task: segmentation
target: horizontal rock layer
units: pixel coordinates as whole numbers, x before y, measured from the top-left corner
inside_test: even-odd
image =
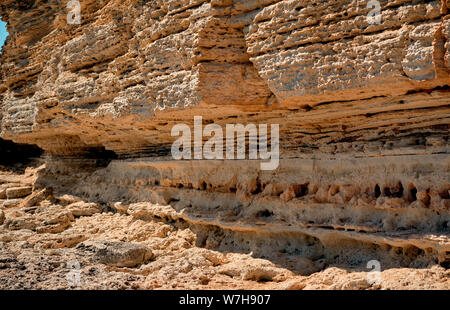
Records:
[[[146,195],[157,188],[138,188],[131,184],[118,190],[124,195],[128,187],[130,199],[117,202],[97,203],[84,201],[81,197],[60,193],[71,189],[68,183],[56,183],[60,187],[53,193],[50,188],[39,190],[36,177],[41,184],[52,175],[47,173],[54,169],[61,180],[77,163],[65,160],[59,163],[51,161],[46,171],[36,162],[28,166],[24,174],[0,170],[1,186],[16,186],[12,181],[34,187],[33,193],[24,199],[5,200],[0,196],[0,288],[9,289],[229,289],[273,289],[290,290],[313,289],[448,289],[450,282],[448,261],[438,255],[447,249],[445,235],[438,236],[439,229],[417,239],[410,231],[378,237],[372,233],[352,232],[350,227],[337,233],[329,228],[302,228],[298,223],[289,228],[275,220],[272,226],[263,220],[279,216],[281,210],[275,210],[273,215],[265,211],[260,213],[257,224],[250,215],[249,225],[245,226],[225,215],[223,208],[217,211],[220,222],[210,218],[206,207],[196,207],[194,212],[184,209],[174,200],[168,205],[132,201],[133,191]],[[128,183],[135,178],[140,184],[145,176],[154,179],[156,170],[166,179],[158,191],[168,198],[172,197],[169,179],[180,180],[179,173],[198,167],[176,166],[171,163],[115,163],[105,171],[93,174],[79,166],[73,171],[87,179],[104,176],[106,171],[114,179],[119,175]],[[179,197],[183,196],[193,202],[199,198],[213,193],[187,191],[181,187]],[[367,260],[380,259],[381,272],[374,279],[372,267]],[[215,171],[221,164],[205,164],[208,171]],[[97,196],[102,200],[112,193]],[[314,197],[303,192],[303,198]],[[89,161],[83,161],[84,167],[88,167]],[[224,202],[219,196],[216,202]],[[284,199],[292,199],[283,194]]]
[[[84,199],[107,205],[118,212],[127,213],[141,220],[159,220],[188,222],[195,230],[203,231],[204,241],[198,241],[201,246],[229,251],[253,252],[265,256],[296,246],[301,255],[311,256],[315,259],[322,255],[332,260],[335,255],[340,256],[340,262],[363,261],[368,258],[384,259],[390,266],[398,266],[407,255],[409,264],[433,262],[446,263],[450,252],[450,184],[448,177],[450,170],[449,157],[445,155],[423,156],[416,155],[385,158],[343,159],[336,166],[336,160],[300,159],[283,160],[276,172],[260,172],[258,163],[253,161],[202,161],[188,162],[114,161],[106,168],[95,170],[80,169],[80,162],[86,167],[87,162],[61,160],[49,161],[47,169],[41,172],[36,183],[36,187],[52,187],[55,192],[61,195],[68,191]],[[406,253],[412,249],[418,254],[412,258]],[[312,238],[314,247],[308,248],[308,238]],[[397,248],[402,248],[405,252],[394,253]]]

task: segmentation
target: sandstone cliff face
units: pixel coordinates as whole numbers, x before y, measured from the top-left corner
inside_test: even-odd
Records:
[[[145,221],[164,220],[186,224],[195,233],[197,246],[227,252],[248,252],[277,261],[279,256],[306,257],[314,262],[362,264],[376,257],[386,266],[425,266],[430,262],[448,266],[450,249],[450,173],[449,140],[450,114],[450,1],[381,0],[381,24],[369,24],[367,1],[346,0],[326,1],[281,0],[103,0],[82,0],[81,25],[67,25],[65,3],[53,0],[28,2],[5,0],[0,5],[0,15],[8,24],[9,37],[0,59],[0,137],[17,143],[36,144],[50,155],[45,170],[40,171],[33,189],[52,188],[56,194],[75,194],[88,201],[108,205],[111,210]],[[195,115],[201,115],[206,123],[267,123],[280,124],[281,163],[275,172],[262,172],[254,161],[174,161],[167,158],[173,139],[169,131],[178,123],[192,124]],[[119,157],[105,167],[86,157],[104,156],[108,151]]]
[[[282,144],[286,151],[294,147],[325,148],[325,152],[336,151],[329,146],[344,139],[358,147],[380,148],[379,144],[367,142],[392,140],[398,147],[414,144],[405,137],[414,133],[422,136],[421,144],[429,148],[447,143],[448,119],[448,86],[450,82],[448,1],[381,1],[381,24],[370,24],[366,17],[370,11],[365,1],[190,1],[172,0],[168,1],[82,1],[82,25],[67,25],[65,4],[55,1],[23,4],[19,1],[3,1],[0,13],[8,23],[10,37],[2,55],[2,104],[1,131],[3,137],[18,142],[37,144],[42,148],[55,154],[73,154],[94,147],[102,147],[120,154],[151,153],[171,143],[169,132],[175,122],[192,120],[193,115],[202,115],[219,123],[231,116],[245,122],[250,115],[252,120],[279,123],[288,143]]]

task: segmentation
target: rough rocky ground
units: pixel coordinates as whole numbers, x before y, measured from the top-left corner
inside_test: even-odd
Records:
[[[0,289],[284,289],[450,289],[450,271],[442,266],[431,264],[425,268],[393,268],[381,271],[379,282],[372,282],[373,274],[371,270],[349,265],[328,265],[324,261],[321,265],[306,258],[293,257],[275,262],[268,259],[253,257],[252,253],[220,252],[196,246],[197,235],[187,224],[166,219],[139,219],[123,205],[101,205],[85,201],[73,196],[54,197],[50,189],[30,192],[26,188],[33,187],[37,171],[43,168],[38,162],[28,167],[0,167]]]

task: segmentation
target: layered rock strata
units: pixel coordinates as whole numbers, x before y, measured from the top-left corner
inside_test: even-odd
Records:
[[[36,185],[37,190],[52,188],[56,194],[76,194],[89,201],[109,205],[110,210],[144,219],[187,223],[197,233],[199,246],[226,251],[251,252],[258,256],[275,257],[275,253],[286,253],[334,263],[364,264],[370,259],[380,259],[385,266],[425,266],[431,262],[448,266],[450,247],[449,142],[450,108],[450,22],[448,1],[381,0],[381,24],[371,24],[367,17],[371,10],[365,1],[212,0],[126,1],[81,1],[81,25],[67,25],[67,7],[59,1],[29,2],[6,0],[0,6],[0,15],[8,24],[9,39],[1,54],[0,114],[1,138],[19,143],[36,144],[48,153],[47,170],[41,172]],[[205,124],[279,124],[281,160],[277,171],[261,172],[257,161],[174,161],[169,156],[172,143],[171,130],[178,123],[192,124],[195,116],[202,116]]]
[[[276,289],[280,290],[325,289],[448,289],[450,282],[450,270],[431,262],[446,241],[441,237],[440,244],[432,232],[421,240],[405,236],[389,237],[375,245],[344,241],[337,244],[335,235],[333,243],[322,243],[334,234],[327,236],[318,230],[314,232],[317,238],[301,234],[298,228],[282,233],[286,228],[274,221],[272,229],[261,229],[266,224],[261,217],[257,228],[249,216],[247,227],[233,223],[233,230],[221,229],[205,216],[194,218],[205,213],[180,212],[174,200],[171,206],[147,202],[131,203],[124,199],[118,202],[102,203],[88,202],[74,195],[61,195],[48,189],[38,190],[37,175],[49,170],[35,162],[20,173],[1,170],[0,175],[1,188],[18,187],[34,187],[33,193],[24,198],[8,199],[0,195],[0,288],[5,289]],[[383,258],[380,272],[374,278],[373,265],[360,265],[359,260]],[[218,213],[221,222],[230,228],[231,219],[221,209]],[[152,166],[169,176],[167,165]],[[174,197],[166,187],[166,198]],[[148,173],[150,165],[140,165]],[[419,250],[423,246],[430,246],[426,251]],[[112,174],[117,176],[119,165]],[[203,204],[207,194],[203,193]],[[345,259],[352,254],[352,260]]]
[[[124,155],[136,154],[159,155],[173,140],[169,132],[175,123],[192,122],[194,115],[201,115],[210,122],[279,122],[286,141],[282,147],[289,151],[293,142],[298,154],[304,146],[315,150],[324,146],[329,153],[328,145],[364,144],[367,148],[386,149],[390,144],[432,146],[445,151],[448,141],[449,30],[448,1],[381,1],[381,24],[371,24],[367,16],[371,12],[364,1],[193,1],[81,1],[81,25],[67,25],[67,8],[58,1],[30,4],[9,0],[1,5],[0,14],[8,23],[9,38],[3,52],[0,95],[2,99],[1,127],[2,137],[22,143],[36,144],[51,153],[69,155],[84,152],[90,148],[103,148]],[[418,139],[417,143],[411,141],[411,135]],[[387,146],[378,144],[388,141]]]
[[[284,161],[277,172],[260,172],[258,163],[242,161],[226,162],[218,161],[168,162],[113,162],[106,168],[94,171],[82,171],[77,163],[70,164],[58,160],[48,163],[49,169],[42,172],[37,181],[37,187],[52,187],[57,193],[66,193],[68,185],[75,195],[107,205],[116,212],[122,212],[144,220],[165,219],[169,222],[174,221],[188,222],[195,230],[201,231],[197,241],[200,246],[227,251],[251,252],[260,257],[270,257],[287,251],[316,260],[326,258],[328,262],[367,262],[373,259],[380,259],[387,266],[425,266],[431,261],[447,265],[449,260],[450,246],[449,234],[450,222],[448,183],[449,159],[447,155],[417,156],[344,160],[319,160],[293,159]]]

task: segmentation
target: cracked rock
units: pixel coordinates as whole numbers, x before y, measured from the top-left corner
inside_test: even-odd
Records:
[[[152,251],[143,245],[135,243],[121,242],[97,241],[85,241],[77,246],[77,250],[84,252],[89,252],[92,256],[92,260],[99,263],[119,267],[135,267],[147,263],[152,257]]]

